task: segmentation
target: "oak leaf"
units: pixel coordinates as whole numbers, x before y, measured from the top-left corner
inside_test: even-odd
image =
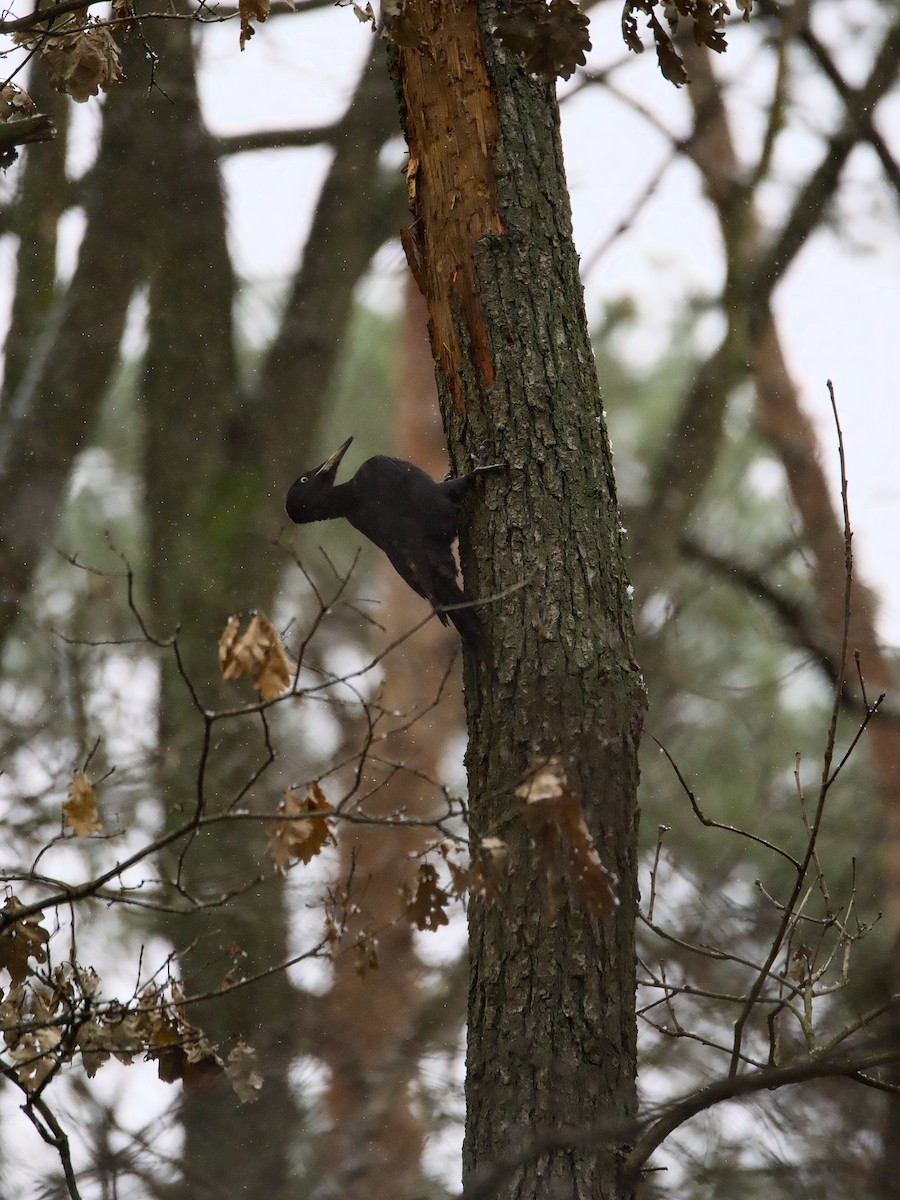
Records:
[[[549,0],[549,5],[542,0],[515,0],[496,20],[495,33],[505,47],[522,59],[525,70],[548,81],[554,80],[557,76],[568,79],[579,65],[584,65],[586,52],[592,48],[588,32],[589,19],[574,0]]]
[[[183,1044],[183,1051],[185,1059],[182,1078],[187,1091],[207,1091],[214,1087],[225,1071],[224,1064],[207,1038],[194,1027],[189,1026],[190,1035]]]
[[[121,69],[118,46],[108,30],[91,22],[87,27],[65,32],[47,34],[40,39],[40,55],[48,74],[48,79],[52,87],[71,96],[77,103],[83,103],[101,91],[106,92],[123,81],[124,75]],[[33,31],[30,36],[33,43],[36,36]]]
[[[28,962],[30,957],[40,964],[47,961],[46,945],[51,937],[49,932],[40,925],[43,915],[40,911],[12,921],[0,934],[0,968],[8,971],[14,985],[23,982],[33,971]],[[5,903],[2,911],[7,917],[15,915],[16,911],[24,907],[14,896],[10,896]]]
[[[290,684],[297,667],[287,655],[279,635],[266,616],[258,613],[253,615],[245,633],[239,637],[240,616],[230,619],[219,641],[218,656],[221,675],[224,680],[236,680],[247,674],[252,685],[260,694],[264,702],[280,697]]]
[[[450,899],[449,895],[438,883],[437,869],[431,864],[425,862],[419,866],[415,895],[408,896],[405,910],[407,918],[421,930],[432,930],[449,923],[445,908]]]
[[[255,29],[251,24],[252,19],[264,24],[270,12],[270,0],[239,0],[240,32],[239,44],[242,52],[246,43],[255,33]]]
[[[654,14],[651,13],[649,18],[652,31],[654,36],[658,62],[663,76],[678,87],[688,82],[688,74],[683,61],[672,40]]]
[[[85,837],[102,831],[103,827],[99,815],[95,789],[83,772],[77,771],[73,776],[68,786],[68,800],[62,805],[68,826],[76,837]]]
[[[5,122],[37,114],[37,107],[27,92],[20,88],[15,83],[7,83],[0,90],[0,122]]]
[[[16,1075],[20,1083],[29,1091],[34,1091],[42,1084],[57,1065],[57,1056],[55,1052],[62,1039],[62,1030],[55,1027],[44,1027],[30,1030],[23,1034],[8,1052],[14,1064]]]
[[[329,843],[334,844],[334,838],[325,815],[334,811],[317,784],[313,782],[307,786],[306,796],[302,797],[293,789],[287,789],[283,801],[279,806],[277,818],[266,823],[264,829],[269,841],[269,849],[278,871],[284,873],[290,868],[293,859],[307,864]]]
[[[96,1019],[91,1019],[80,1026],[77,1037],[76,1042],[81,1052],[82,1061],[85,1071],[89,1078],[93,1078],[101,1066],[109,1059],[110,1053],[109,1036]]]
[[[146,1014],[113,1009],[105,1024],[105,1029],[109,1051],[120,1061],[127,1065],[131,1064],[135,1055],[146,1050],[148,1037],[148,1026]]]

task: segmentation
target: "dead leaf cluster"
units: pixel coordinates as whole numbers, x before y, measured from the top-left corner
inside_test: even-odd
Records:
[[[54,1021],[54,1008],[39,991],[17,983],[6,996],[0,990],[0,1025],[7,1054],[19,1083],[28,1091],[36,1090],[57,1067],[59,1060],[58,1049],[62,1039],[62,1027]]]
[[[244,635],[238,636],[241,620],[240,616],[231,617],[219,641],[218,653],[220,672],[224,680],[236,680],[246,674],[264,701],[271,701],[281,696],[290,683],[296,671],[296,665],[288,656],[279,635],[266,616],[259,613],[253,615]]]
[[[589,18],[573,0],[512,0],[496,18],[495,34],[504,46],[522,60],[525,70],[550,82],[558,77],[568,79],[579,65],[584,65],[591,46],[588,30]]]
[[[595,916],[602,919],[613,912],[617,904],[613,877],[602,864],[586,824],[581,803],[569,785],[566,773],[557,758],[536,761],[515,794],[525,802],[523,814],[539,856],[547,871],[551,916],[561,896],[563,880],[569,877],[581,899]]]
[[[146,1055],[148,1059],[156,1061],[159,1078],[164,1082],[172,1083],[181,1080],[187,1090],[203,1091],[215,1086],[223,1077],[227,1077],[243,1103],[256,1100],[263,1080],[254,1074],[258,1086],[250,1086],[247,1076],[249,1059],[255,1055],[249,1047],[244,1047],[247,1052],[241,1067],[234,1068],[231,1074],[205,1033],[186,1018],[184,1003],[185,998],[178,985],[174,981],[171,985],[172,1003],[159,1005],[152,1012]]]
[[[118,46],[108,30],[86,15],[86,10],[79,10],[53,31],[34,29],[13,36],[14,41],[31,49],[38,48],[52,87],[71,96],[77,103],[83,103],[101,91],[107,92],[123,80]]]
[[[151,1036],[147,1057],[157,1061],[159,1077],[165,1082],[183,1081],[186,1089],[203,1091],[215,1086],[223,1077],[228,1080],[241,1102],[248,1103],[257,1101],[264,1080],[256,1070],[256,1052],[239,1037],[225,1063],[202,1030],[190,1022],[185,1013],[185,997],[174,981],[171,986],[172,1003],[160,1009]]]
[[[0,965],[9,972],[13,985],[6,991],[0,988],[0,1031],[8,1060],[21,1087],[33,1093],[54,1073],[79,1056],[89,1079],[112,1057],[127,1065],[138,1055],[157,1062],[159,1077],[166,1082],[183,1081],[186,1087],[202,1087],[224,1075],[244,1103],[256,1099],[263,1082],[255,1070],[255,1052],[239,1040],[224,1063],[204,1033],[186,1018],[184,997],[176,983],[171,983],[168,998],[162,988],[149,986],[128,1004],[101,999],[101,979],[94,969],[66,961],[39,978],[29,964],[30,957],[40,963],[48,961],[45,946],[50,934],[38,924],[42,914],[33,914],[13,922],[0,936]],[[23,907],[13,896],[3,909],[7,914]]]
[[[643,53],[644,48],[637,26],[638,13],[644,13],[653,36],[659,65],[663,76],[678,87],[688,82],[688,75],[682,59],[670,35],[675,35],[682,19],[689,20],[694,41],[718,53],[724,52],[727,48],[724,26],[731,9],[725,0],[633,0],[625,0],[622,16],[622,31],[625,42],[634,53]],[[749,20],[753,0],[736,0],[745,21]],[[670,32],[665,29],[656,11],[660,6]]]
[[[329,843],[334,844],[334,837],[325,814],[334,812],[317,783],[308,783],[305,797],[293,789],[287,789],[276,818],[266,823],[264,829],[269,842],[269,849],[278,871],[285,874],[295,862],[309,863]]]

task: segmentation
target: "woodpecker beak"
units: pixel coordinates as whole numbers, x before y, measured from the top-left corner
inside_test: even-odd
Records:
[[[349,447],[353,440],[352,434],[340,447],[336,452],[323,463],[316,473],[318,475],[336,471],[337,468],[343,456]]]

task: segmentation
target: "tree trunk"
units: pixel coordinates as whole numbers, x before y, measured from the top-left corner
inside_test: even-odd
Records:
[[[345,1200],[413,1200],[428,1190],[421,1163],[425,1139],[423,1112],[413,1092],[423,1049],[433,1030],[422,1025],[429,1007],[410,922],[397,920],[400,884],[413,888],[421,855],[436,833],[425,825],[406,830],[349,825],[340,830],[340,864],[335,887],[352,878],[357,912],[349,919],[343,945],[351,947],[362,931],[378,931],[378,968],[360,975],[352,952],[336,957],[332,987],[323,1001],[320,1041],[330,1078],[326,1098],[330,1120],[323,1137],[323,1155],[331,1189]],[[463,719],[457,667],[449,687],[441,686],[458,637],[435,620],[427,624],[387,658],[382,704],[386,710],[411,715],[442,695],[437,707],[388,737],[378,754],[385,764],[400,764],[395,773],[389,765],[381,788],[366,802],[366,811],[428,820],[443,808],[436,791],[427,781],[438,777],[440,761]],[[422,298],[409,288],[400,349],[401,360],[394,451],[439,479],[446,468]],[[427,614],[428,607],[385,560],[380,564],[384,604],[378,610],[379,646],[399,640]]]
[[[253,476],[243,441],[233,435],[239,410],[231,327],[234,281],[227,248],[225,212],[213,142],[202,123],[196,89],[191,31],[185,22],[161,26],[156,41],[164,66],[165,97],[154,116],[178,170],[161,172],[156,181],[158,212],[153,231],[148,348],[141,391],[146,427],[145,481],[150,549],[146,585],[153,599],[156,627],[169,633],[179,626],[182,661],[199,694],[211,707],[222,700],[216,658],[216,641],[230,612],[252,604],[265,586],[267,554],[252,525]],[[185,1085],[181,1111],[185,1134],[182,1186],[172,1194],[198,1200],[223,1194],[272,1200],[286,1194],[291,1141],[285,1131],[300,1118],[287,1081],[300,1024],[289,979],[281,973],[192,1008],[193,1017],[225,1058],[240,1035],[255,1049],[264,1084],[255,1104],[242,1105],[225,1078],[201,1087]],[[197,837],[184,858],[182,881],[192,896],[213,906],[163,923],[178,950],[186,992],[194,996],[219,987],[232,962],[227,946],[234,941],[243,949],[247,974],[274,966],[287,958],[288,923],[283,884],[270,879],[249,896],[241,892],[224,905],[218,902],[231,888],[260,874],[263,841],[237,826],[224,826]],[[160,705],[160,780],[171,820],[181,821],[196,799],[196,768],[202,727],[171,655],[163,663]],[[248,723],[220,733],[213,748],[205,797],[209,811],[224,810],[264,756],[261,734]],[[278,799],[262,788],[246,797],[245,806],[273,810]]]
[[[470,0],[416,1],[404,9],[417,31],[417,45],[395,54],[410,154],[410,198],[416,223],[406,237],[407,256],[428,302],[445,427],[457,467],[486,438],[507,474],[489,478],[477,499],[462,550],[470,592],[483,596],[520,586],[480,611],[492,641],[492,666],[467,663],[468,761],[473,836],[499,835],[510,844],[510,869],[498,900],[470,904],[471,969],[464,1181],[470,1184],[502,1155],[517,1154],[524,1160],[495,1194],[499,1196],[613,1197],[622,1195],[614,1141],[529,1156],[529,1145],[543,1132],[631,1117],[635,1109],[634,921],[636,908],[637,748],[645,697],[631,651],[631,615],[610,453],[589,339],[571,227],[553,87],[531,80],[490,35],[490,8]],[[557,756],[585,813],[603,864],[616,875],[618,906],[603,922],[592,917],[567,883],[554,905],[548,899],[548,869],[527,837],[515,789],[538,759]]]
[[[98,156],[85,187],[86,226],[73,278],[47,315],[41,315],[49,296],[47,253],[36,244],[20,248],[14,323],[10,330],[10,363],[4,383],[0,447],[0,639],[5,639],[18,616],[54,527],[73,462],[86,442],[119,361],[119,349],[130,301],[144,271],[152,182],[147,179],[155,156],[165,157],[158,140],[158,125],[137,68],[103,108],[103,126]],[[57,183],[37,211],[52,218],[59,188]],[[56,154],[52,143],[28,149],[28,156]]]

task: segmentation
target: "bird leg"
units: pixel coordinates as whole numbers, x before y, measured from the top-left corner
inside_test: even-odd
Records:
[[[474,477],[481,473],[487,473],[498,472],[506,469],[506,464],[501,463],[491,464],[483,462],[490,448],[489,442],[485,439],[479,446],[475,452],[471,452],[469,456],[473,464],[473,470],[462,476],[455,476],[451,469],[446,473],[442,482],[447,483],[457,478],[474,482]]]
[[[503,470],[506,464],[489,464],[484,461],[487,457],[490,450],[490,443],[486,439],[478,447],[476,451],[470,454],[473,465],[473,474],[481,472],[494,472]]]

